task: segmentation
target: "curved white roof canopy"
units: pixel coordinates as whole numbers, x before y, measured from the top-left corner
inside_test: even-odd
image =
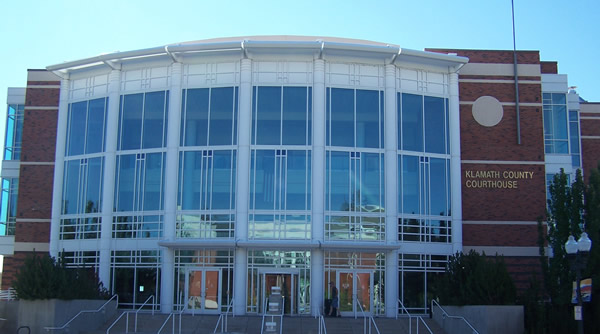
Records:
[[[242,57],[250,57],[255,54],[304,54],[325,59],[329,56],[344,56],[378,58],[383,62],[390,64],[394,64],[398,62],[406,62],[446,67],[451,71],[455,71],[468,62],[468,58],[433,52],[404,49],[399,46],[370,41],[351,39],[324,37],[296,36],[256,36],[220,38],[180,43],[145,49],[111,53],[49,66],[46,69],[64,77],[71,72],[101,66],[107,66],[113,69],[120,69],[122,64],[142,60],[170,60],[176,62],[181,62],[187,57],[203,54],[207,55],[224,54],[236,54]]]

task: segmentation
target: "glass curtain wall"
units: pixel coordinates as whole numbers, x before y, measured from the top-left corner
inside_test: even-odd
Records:
[[[24,105],[16,104],[10,104],[8,107],[6,123],[5,142],[4,160],[20,160],[22,136],[23,121],[24,115]]]
[[[569,137],[568,133],[569,123],[567,112],[566,94],[562,93],[543,93],[543,110],[544,126],[545,152],[548,154],[569,154]]]
[[[237,137],[238,87],[219,87],[217,88],[200,88],[183,90],[179,166],[176,237],[183,238],[209,239],[216,238],[233,238],[235,229],[235,204]]]
[[[2,186],[2,192],[0,196],[0,235],[15,235],[15,229],[17,210],[16,212],[17,205],[19,178],[1,178]]]
[[[325,206],[325,240],[346,240],[379,241],[385,240],[384,159],[383,147],[384,143],[384,109],[383,92],[374,90],[327,88],[326,101],[326,183]]]
[[[115,167],[115,187],[111,238],[120,240],[157,239],[162,238],[164,226],[164,201],[167,125],[169,98],[169,91],[155,91],[151,92],[121,95],[120,99],[116,162]],[[112,252],[111,269],[111,291],[120,295],[120,305],[127,307],[134,307],[142,305],[150,295],[156,295],[155,304],[159,305],[160,269],[160,251],[155,248],[131,251],[120,250]]]
[[[398,93],[397,99],[398,105],[398,181],[398,240],[403,241],[451,243],[451,205],[450,172],[448,121],[448,100],[443,98],[402,93]]]
[[[105,141],[105,128],[108,98],[100,98],[69,104],[68,111],[63,184],[60,227],[60,232],[59,236],[61,240],[84,239],[99,239],[100,233],[101,219],[100,215],[102,194],[102,185],[104,162],[103,156]]]
[[[249,239],[302,239],[307,240],[311,238],[311,170],[312,88],[308,87],[279,87],[262,86],[253,88],[252,123],[252,141],[250,183],[250,205],[248,235]]]

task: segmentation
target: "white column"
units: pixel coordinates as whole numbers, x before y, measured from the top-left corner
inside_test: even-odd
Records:
[[[165,168],[165,187],[164,191],[165,205],[164,228],[164,238],[167,240],[175,240],[177,195],[178,151],[180,136],[180,131],[182,84],[182,63],[173,63],[171,66],[171,85],[169,93],[167,140],[166,165]],[[169,313],[173,310],[174,282],[174,250],[171,248],[163,248],[162,253],[161,276],[161,313]]]
[[[325,91],[325,62],[321,59],[314,60],[313,83],[313,135],[312,158],[312,230],[311,228],[313,241],[318,241],[322,243],[324,239],[324,205],[325,183],[325,128],[326,124]],[[324,300],[324,252],[320,249],[311,251],[311,311],[314,316],[320,314],[320,309]]]
[[[114,197],[116,158],[118,132],[120,97],[120,92],[121,70],[113,70],[109,73],[108,92],[108,99],[105,138],[104,170],[101,215],[102,219],[101,226],[100,253],[100,259],[99,276],[105,287],[110,287],[111,243]]]
[[[238,136],[237,179],[236,204],[236,215],[235,234],[236,240],[241,241],[247,240],[248,234],[249,177],[250,169],[250,156],[252,85],[251,79],[252,73],[252,63],[250,59],[242,59],[240,73],[239,110]],[[236,248],[235,252],[234,281],[234,314],[241,315],[245,314],[246,310],[247,261],[247,253],[246,249]]]
[[[451,189],[452,235],[453,253],[462,252],[462,214],[461,173],[460,137],[460,112],[459,99],[458,72],[449,73],[449,122],[450,140],[451,162],[450,160]]]
[[[386,223],[386,243],[390,244],[394,244],[398,243],[397,208],[398,197],[397,186],[397,163],[398,159],[397,148],[397,134],[396,67],[392,63],[385,66],[385,161],[384,176],[385,184],[385,201]],[[398,271],[397,250],[387,252],[385,266],[386,270],[385,279],[385,293],[386,317],[395,317],[398,295]]]
[[[53,191],[52,212],[50,238],[50,255],[54,257],[58,257],[59,247],[60,223],[64,169],[64,160],[68,118],[68,101],[70,80],[64,78],[61,83],[59,102],[57,130],[55,158]]]

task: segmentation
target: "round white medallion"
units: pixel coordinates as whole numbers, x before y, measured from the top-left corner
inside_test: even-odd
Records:
[[[490,127],[497,125],[501,121],[503,117],[503,108],[500,102],[495,98],[491,96],[480,96],[473,104],[472,109],[472,113],[473,117],[479,124],[483,126]]]

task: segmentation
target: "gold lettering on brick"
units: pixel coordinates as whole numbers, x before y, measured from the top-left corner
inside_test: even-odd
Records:
[[[504,189],[519,189],[519,180],[526,180],[533,179],[534,171],[523,171],[505,170],[501,171],[495,170],[465,170],[465,187],[470,188]]]

